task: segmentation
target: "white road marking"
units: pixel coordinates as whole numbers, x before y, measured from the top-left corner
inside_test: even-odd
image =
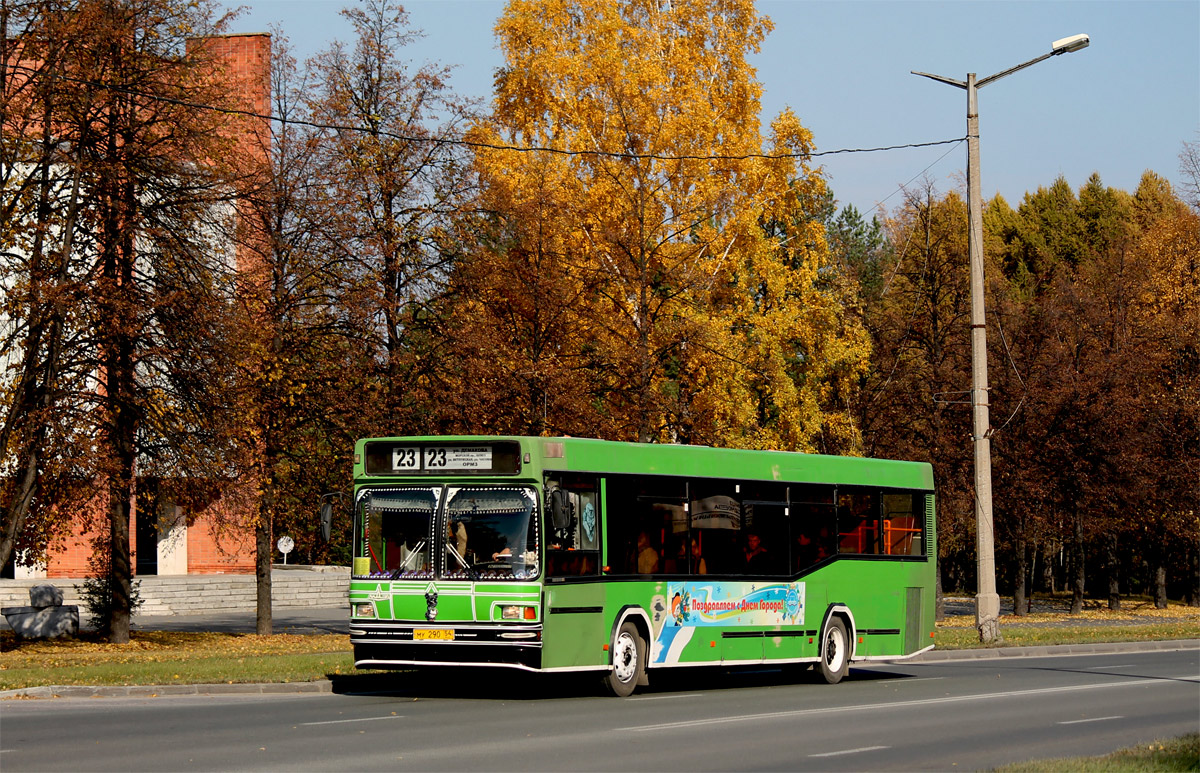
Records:
[[[381,720],[396,719],[403,718],[403,715],[391,715],[387,716],[371,717],[352,719],[335,720],[301,723],[304,726],[327,725],[334,724]]]
[[[807,755],[810,757],[816,757],[816,758],[837,756],[853,754],[890,748],[887,746],[871,746],[869,747],[863,747],[855,749],[843,750],[839,751]]]
[[[1147,679],[1130,679],[1125,681],[1001,692],[894,702],[865,704],[839,707],[826,707],[811,709],[728,716],[705,719],[619,728],[616,731],[650,732],[729,723],[778,719],[789,719],[807,715],[887,709],[1027,696],[1135,686],[1160,686],[1177,682],[1200,682],[1200,677],[1189,675]]]
[[[697,693],[693,694],[667,695],[640,696],[624,699],[627,701],[643,701],[669,699],[684,698],[702,697],[703,693]]]
[[[1104,666],[1090,667],[1083,670],[1098,670],[1119,669],[1134,668],[1138,666],[1130,664],[1132,665],[1118,665]]]
[[[1068,721],[1062,721],[1055,723],[1059,725],[1068,725],[1104,721],[1120,719],[1125,718],[1122,716],[1109,716],[1107,717],[1093,718]]]

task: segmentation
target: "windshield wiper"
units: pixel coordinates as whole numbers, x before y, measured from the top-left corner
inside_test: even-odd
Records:
[[[406,570],[414,557],[420,555],[421,551],[425,544],[425,541],[421,541],[416,546],[405,558],[399,567],[392,574],[389,579],[394,580],[398,578],[400,574]]]
[[[464,570],[475,580],[480,580],[479,576],[476,571],[472,568],[462,555],[458,553],[455,547],[447,542],[446,546],[447,550],[457,559]]]

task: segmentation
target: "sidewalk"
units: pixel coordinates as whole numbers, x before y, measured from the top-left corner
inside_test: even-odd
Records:
[[[897,664],[961,660],[975,660],[1020,657],[1038,657],[1072,655],[1164,651],[1200,649],[1200,639],[1111,642],[1029,646],[987,647],[969,649],[934,649],[906,661],[896,661]]]
[[[233,611],[180,615],[135,615],[131,624],[131,631],[182,631],[236,633],[256,633],[256,613],[252,611]],[[349,634],[350,609],[348,605],[337,607],[319,607],[307,608],[289,607],[272,609],[272,633],[281,634]]]
[[[240,633],[256,633],[256,611],[238,610],[227,610],[193,614],[147,615],[135,614],[131,622],[131,631],[174,631]],[[275,607],[272,614],[273,633],[286,634],[349,634],[350,609],[348,605],[335,607]],[[81,609],[81,630],[90,630],[86,610]],[[11,629],[4,617],[0,615],[0,630]]]

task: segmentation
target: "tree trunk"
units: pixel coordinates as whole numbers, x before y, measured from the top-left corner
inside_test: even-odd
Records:
[[[1035,540],[1029,547],[1030,565],[1028,575],[1028,593],[1026,611],[1028,613],[1032,611],[1032,597],[1036,593],[1037,561],[1041,553],[1041,546]]]
[[[1083,529],[1082,515],[1077,509],[1073,518],[1074,522],[1072,545],[1072,571],[1073,577],[1072,586],[1072,599],[1071,614],[1081,614],[1083,607],[1085,573]]]
[[[1120,611],[1121,603],[1119,587],[1119,571],[1118,540],[1115,533],[1111,532],[1105,538],[1106,556],[1106,570],[1108,585],[1108,610],[1113,611]]]
[[[132,492],[129,477],[123,474],[117,474],[110,480],[109,493],[110,546],[109,585],[112,596],[108,625],[108,643],[119,644],[129,643],[130,638],[132,583],[132,567],[129,537],[130,503]]]
[[[1155,584],[1154,601],[1156,609],[1166,609],[1168,606],[1167,591],[1167,573],[1163,551],[1158,551],[1155,556],[1154,574]]]
[[[272,531],[268,509],[265,505],[260,507],[260,516],[255,530],[256,538],[256,633],[260,635],[273,635],[272,604],[272,579],[271,575],[272,559]]]
[[[59,302],[39,303],[32,316],[39,317],[48,310],[50,319],[43,336],[40,323],[30,325],[22,390],[24,408],[17,409],[12,418],[18,417],[27,410],[48,409],[53,404],[58,380],[63,331],[63,312]],[[11,477],[18,483],[0,524],[0,568],[9,563],[17,540],[23,529],[39,483],[41,455],[47,432],[46,422],[40,420],[32,432],[17,474]],[[81,171],[77,162],[72,175],[72,185],[55,274],[56,287],[61,287],[67,282],[79,203]],[[49,220],[49,163],[42,163],[39,196],[39,218],[43,223]],[[49,148],[53,126],[48,105],[43,121],[43,144]],[[43,253],[44,245],[43,229],[38,229],[31,254],[31,262]],[[10,436],[15,422],[6,421],[0,436],[0,448],[8,448]],[[39,382],[35,374],[38,369],[37,357],[44,346],[46,353]],[[31,270],[30,282],[34,281]]]
[[[108,627],[109,643],[128,644],[132,609],[132,571],[129,530],[134,485],[137,418],[134,397],[136,381],[134,353],[139,307],[134,286],[135,255],[131,222],[136,200],[133,184],[128,179],[114,180],[105,180],[109,187],[99,193],[104,203],[103,240],[104,258],[100,308],[103,319],[104,406],[106,411],[108,472],[108,507],[110,531],[110,590],[112,597]],[[109,139],[111,154],[115,156],[117,139]]]
[[[1043,578],[1044,590],[1052,597],[1056,592],[1056,586],[1054,570],[1054,548],[1053,544],[1047,544],[1045,553],[1043,557]]]
[[[30,505],[36,492],[38,467],[38,447],[34,445],[22,461],[25,466],[24,470],[18,472],[16,487],[12,500],[3,515],[4,520],[0,527],[0,567],[6,566],[11,558],[16,541],[23,529]]]
[[[108,630],[110,643],[128,643],[132,610],[132,569],[129,528],[134,490],[136,419],[128,398],[133,389],[132,341],[118,332],[116,345],[106,359],[108,418],[108,453],[113,465],[109,474],[108,505],[110,532],[110,573],[112,600]]]
[[[1187,602],[1189,606],[1196,607],[1200,607],[1200,548],[1193,544],[1193,548],[1189,552],[1190,558],[1189,565],[1190,569],[1188,574],[1189,578],[1187,582]]]
[[[135,459],[134,448],[136,431],[134,411],[127,400],[133,389],[132,343],[127,336],[118,334],[116,348],[107,359],[106,370],[110,377],[106,381],[109,416],[109,456],[113,464],[108,481],[108,506],[110,533],[110,589],[112,596],[108,626],[108,642],[116,644],[129,643],[132,608],[132,568],[129,527],[133,500]]]
[[[1016,551],[1017,563],[1014,581],[1013,608],[1014,615],[1023,616],[1027,615],[1027,584],[1028,562],[1027,553],[1028,545],[1024,536],[1024,523],[1020,524],[1021,532],[1016,541]]]

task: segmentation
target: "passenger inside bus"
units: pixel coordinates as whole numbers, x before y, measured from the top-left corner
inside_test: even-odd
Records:
[[[801,571],[817,563],[818,547],[814,539],[806,533],[802,532],[797,536],[794,557],[794,567],[796,571]]]
[[[707,574],[707,566],[704,558],[702,555],[700,543],[698,537],[692,537],[691,542],[691,565],[692,573],[697,574]]]
[[[637,561],[639,574],[651,574],[657,572],[659,568],[659,553],[650,543],[649,535],[644,531],[638,533],[637,541],[638,555]]]
[[[766,547],[762,544],[761,537],[757,532],[752,530],[747,532],[745,555],[745,573],[750,574],[769,574],[769,563],[770,559]]]

